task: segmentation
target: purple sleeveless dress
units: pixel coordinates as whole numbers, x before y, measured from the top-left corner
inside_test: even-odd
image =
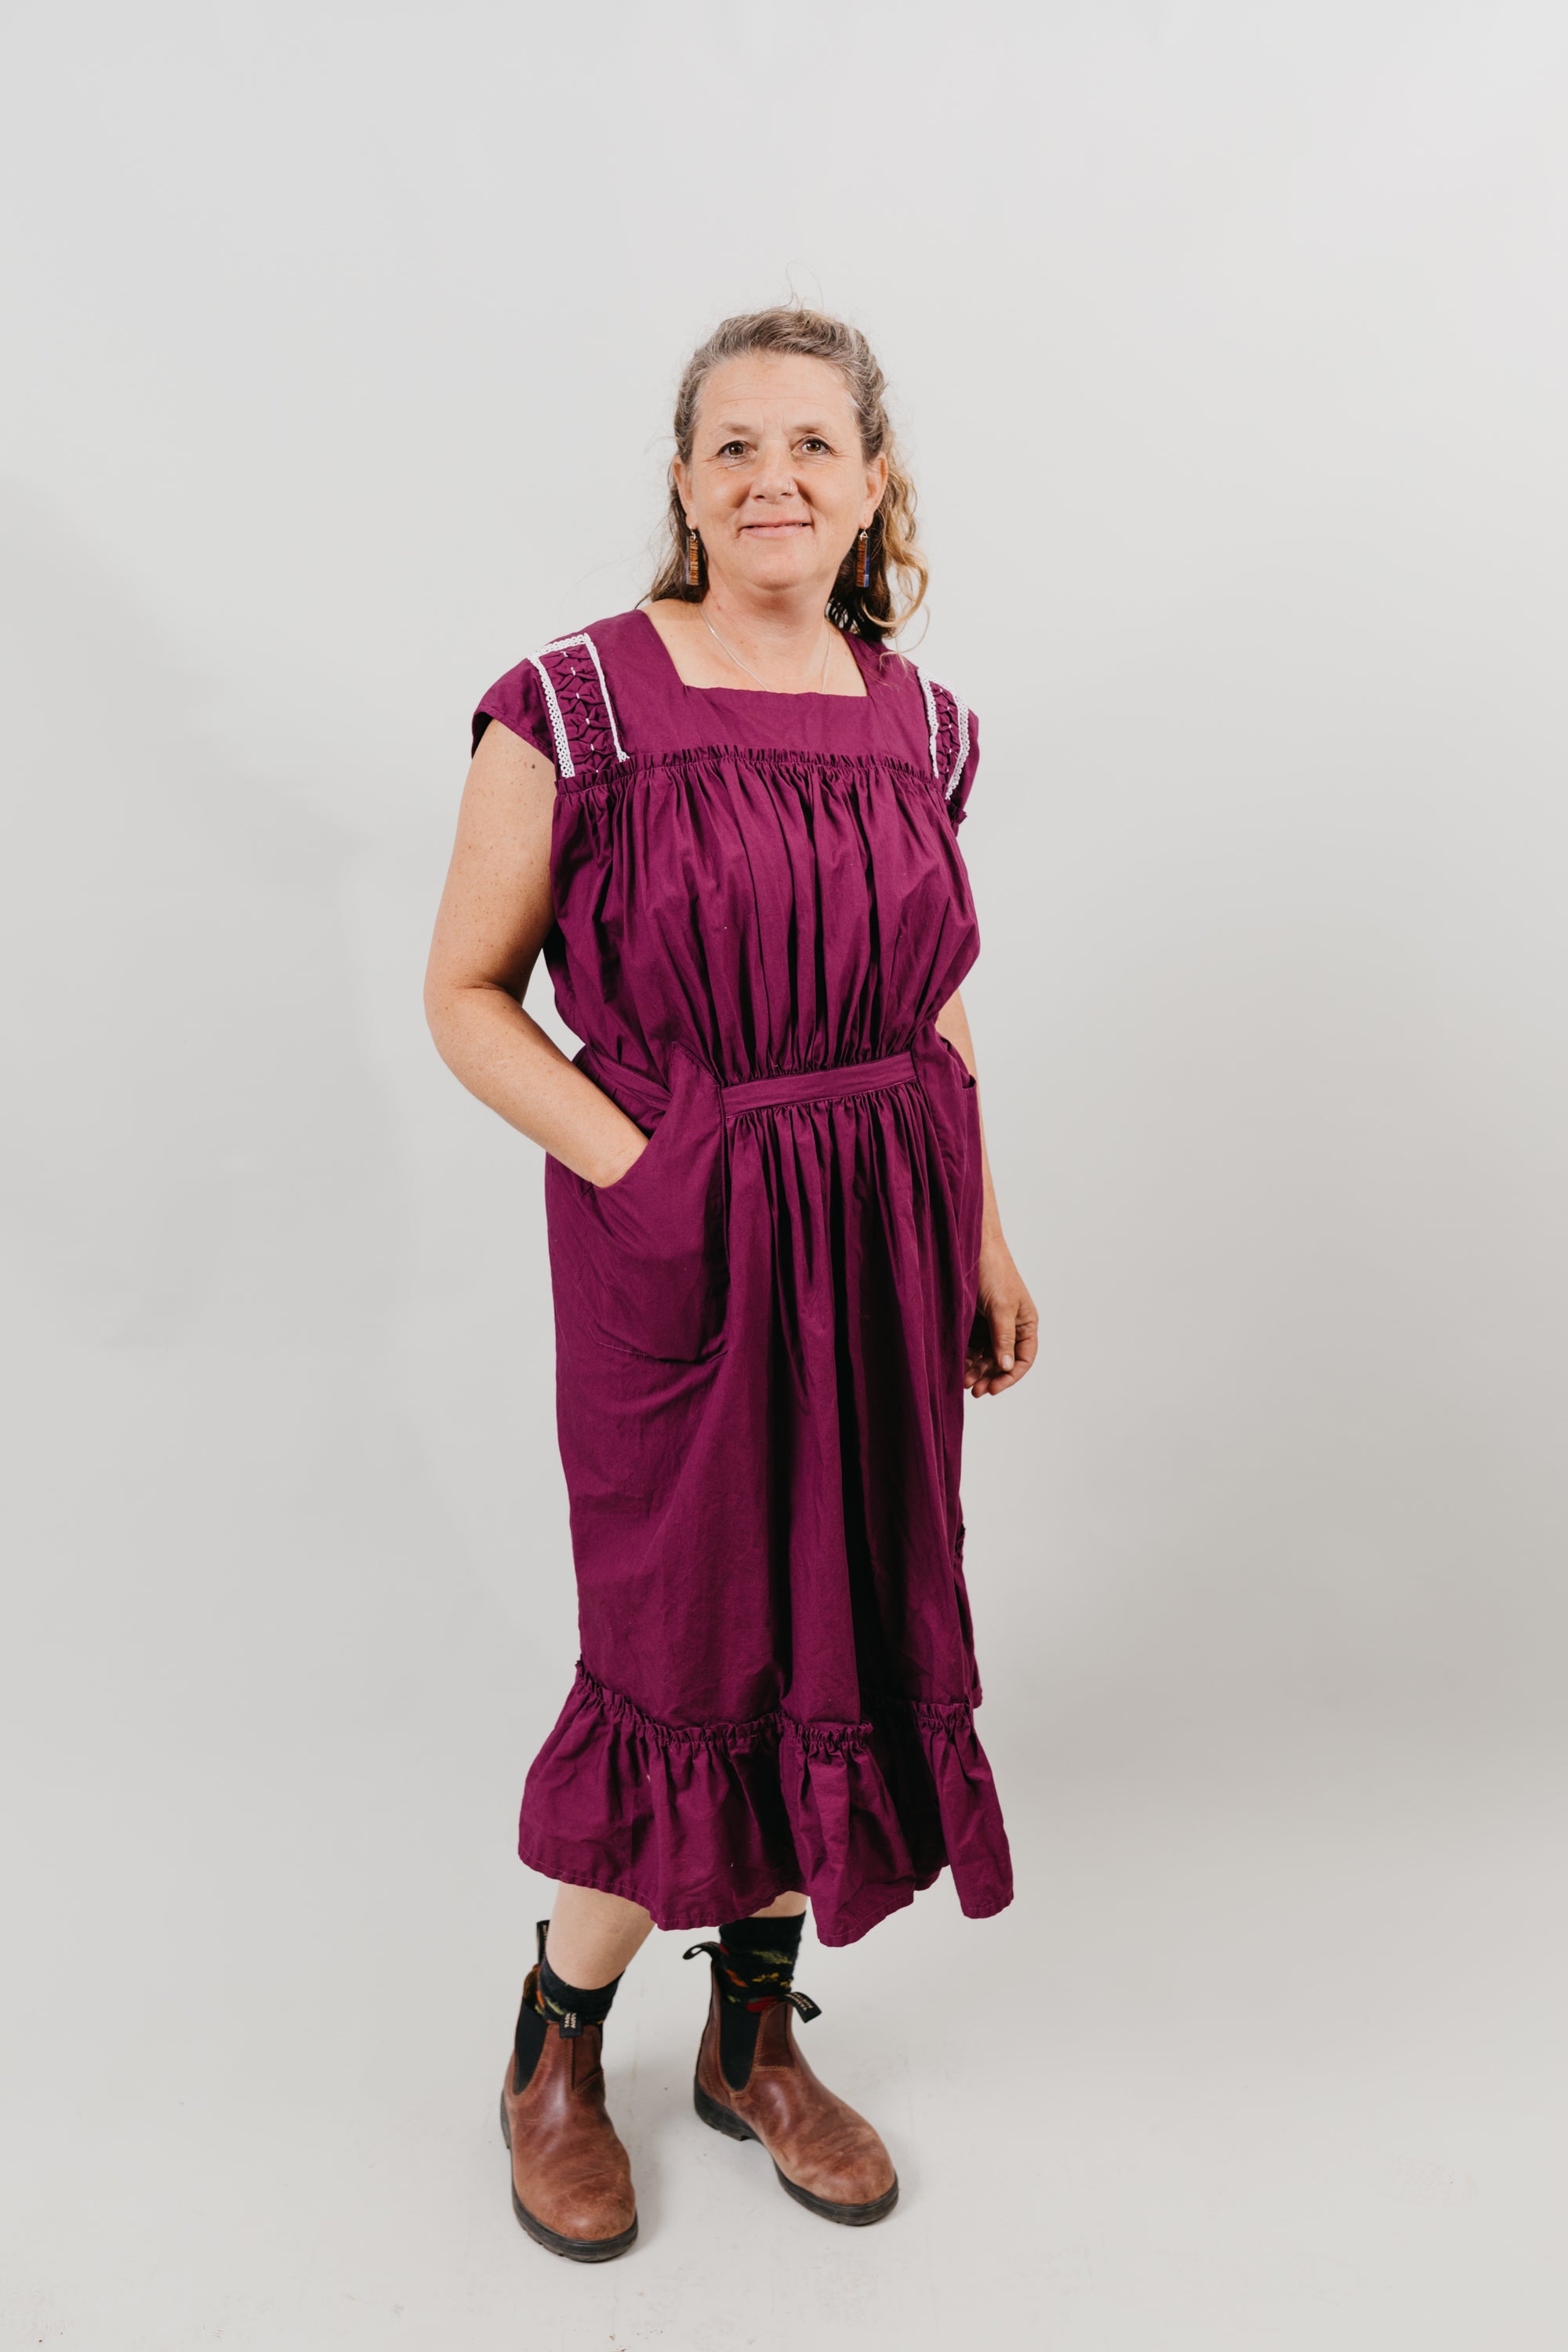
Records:
[[[634,610],[557,642],[500,679],[475,713],[475,739],[496,718],[550,758],[558,774],[551,851],[555,922],[543,949],[562,1019],[584,1042],[574,1060],[652,1139],[626,1176],[599,1189],[547,1155],[546,1202],[556,1328],[557,1416],[579,1592],[581,1657],[571,1695],[526,1780],[519,1852],[541,1874],[641,1903],[662,1928],[704,1927],[804,1889],[824,1943],[851,1943],[950,1865],[963,1911],[988,1916],[1011,1900],[1008,1844],[972,1714],[981,1696],[963,1566],[963,1366],[975,1305],[983,1189],[974,1083],[932,1019],[976,960],[979,933],[957,835],[978,757],[973,719],[911,663],[850,638],[866,698],[687,688],[647,614]]]

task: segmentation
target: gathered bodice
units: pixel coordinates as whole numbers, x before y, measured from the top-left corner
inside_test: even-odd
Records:
[[[595,625],[521,664],[484,698],[476,724],[496,716],[544,751],[558,772],[551,850],[554,922],[543,950],[563,1021],[604,1060],[667,1084],[671,1051],[679,1047],[725,1084],[874,1058],[904,1049],[962,982],[979,951],[978,929],[957,834],[977,755],[976,727],[963,705],[901,656],[848,640],[868,688],[864,697],[687,688],[647,614],[635,611]]]

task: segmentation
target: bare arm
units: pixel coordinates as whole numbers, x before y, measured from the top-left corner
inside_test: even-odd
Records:
[[[456,843],[435,930],[424,992],[427,1022],[441,1056],[469,1091],[575,1172],[599,1186],[613,1183],[632,1165],[648,1141],[641,1129],[554,1045],[520,1003],[552,920],[549,852],[555,774],[548,760],[494,719],[480,739],[461,797]]]
[[[1001,1392],[1019,1382],[1034,1363],[1037,1352],[1038,1316],[1004,1237],[981,1118],[980,1126],[984,1197],[977,1308],[966,1360],[964,1384],[976,1396]],[[979,1087],[974,1045],[960,993],[955,992],[936,1015],[935,1026],[955,1047]]]

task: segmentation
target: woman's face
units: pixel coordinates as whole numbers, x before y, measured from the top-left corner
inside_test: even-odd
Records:
[[[758,352],[726,362],[710,373],[700,393],[690,465],[675,462],[675,476],[687,515],[704,543],[710,583],[773,592],[810,586],[826,601],[834,578],[861,528],[869,527],[887,481],[886,458],[864,459],[852,401],[837,371],[822,360]]]

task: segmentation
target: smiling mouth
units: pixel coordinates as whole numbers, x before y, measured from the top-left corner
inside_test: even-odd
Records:
[[[771,535],[811,529],[809,521],[802,519],[764,523],[752,523],[741,526],[742,531]]]

